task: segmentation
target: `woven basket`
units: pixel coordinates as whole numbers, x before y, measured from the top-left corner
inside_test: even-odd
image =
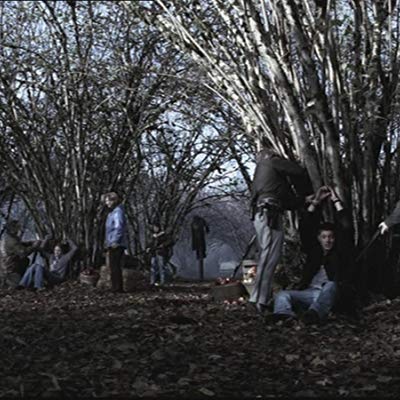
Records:
[[[88,275],[81,273],[79,277],[80,283],[87,284],[87,285],[96,286],[96,284],[99,278],[99,276],[97,273],[95,274]]]

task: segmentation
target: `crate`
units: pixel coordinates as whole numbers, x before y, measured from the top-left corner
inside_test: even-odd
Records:
[[[243,284],[249,296],[250,295],[251,296],[255,283],[255,274],[257,266],[257,262],[255,260],[251,259],[247,259],[242,261],[243,280]]]
[[[211,288],[211,295],[213,300],[217,301],[232,300],[236,300],[242,296],[246,295],[246,290],[241,282],[232,282],[221,285],[217,285]]]

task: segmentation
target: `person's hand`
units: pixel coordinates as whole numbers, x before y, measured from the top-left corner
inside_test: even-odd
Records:
[[[378,229],[379,229],[381,235],[385,234],[389,229],[388,225],[383,221],[384,222],[382,222],[378,225]]]
[[[39,240],[37,240],[33,242],[32,247],[36,249],[36,248],[40,247],[41,243],[41,241]]]
[[[112,243],[110,247],[113,249],[114,249],[118,248],[118,244],[116,243]]]
[[[315,194],[312,194],[305,197],[305,203],[307,204],[311,203],[314,199],[315,198]]]
[[[316,199],[318,202],[319,203],[324,200],[330,196],[331,196],[331,191],[329,187],[327,186],[321,186],[318,190],[316,194]]]
[[[330,193],[331,199],[332,202],[334,203],[341,200],[339,198],[338,196],[333,188],[328,186],[328,189]]]

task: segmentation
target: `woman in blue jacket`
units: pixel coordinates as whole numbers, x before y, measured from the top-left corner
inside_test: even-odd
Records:
[[[107,263],[110,269],[112,292],[123,292],[122,263],[122,259],[124,251],[127,247],[126,219],[124,210],[119,197],[115,192],[110,192],[103,197],[106,205],[110,210],[106,220],[105,233],[105,248],[107,252]]]

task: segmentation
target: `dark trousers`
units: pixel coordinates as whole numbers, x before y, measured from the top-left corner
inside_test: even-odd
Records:
[[[111,284],[113,292],[122,292],[123,290],[122,264],[122,258],[124,251],[124,247],[118,247],[116,248],[109,248],[107,254],[108,261],[108,265],[110,269],[111,277]]]

